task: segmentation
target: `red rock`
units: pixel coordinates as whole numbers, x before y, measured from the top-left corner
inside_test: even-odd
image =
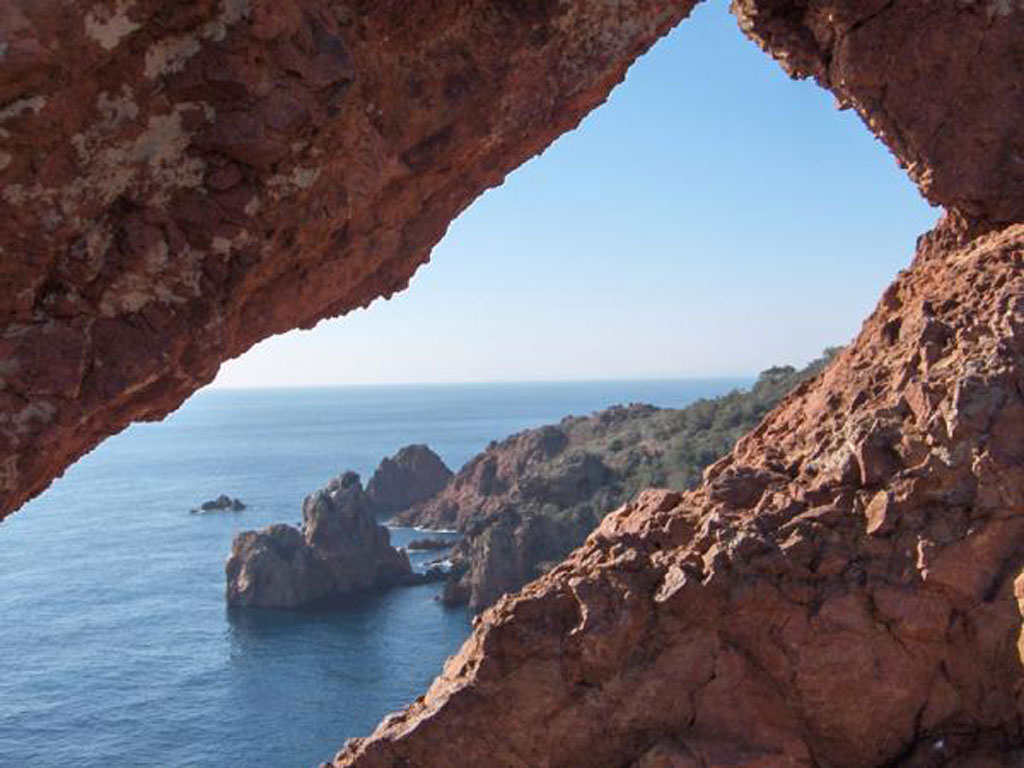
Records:
[[[708,475],[707,486],[675,498],[653,494],[611,516],[565,564],[487,611],[462,650],[422,700],[337,756],[338,766],[483,764],[551,766],[681,764],[694,757],[707,765],[825,765],[846,766],[919,765],[941,739],[943,764],[988,759],[1016,741],[1019,716],[1020,551],[1024,538],[1019,506],[972,508],[992,470],[965,485],[961,477],[981,467],[973,458],[1024,399],[1014,382],[1024,375],[1024,336],[982,337],[949,350],[950,364],[928,375],[941,397],[931,408],[961,426],[930,449],[929,459],[904,469],[899,442],[891,444],[894,460],[878,465],[870,492],[841,474],[824,483],[804,471],[810,461],[826,463],[846,450],[844,441],[828,439],[854,425],[890,424],[902,436],[928,442],[916,412],[898,407],[900,392],[888,388],[886,376],[917,354],[917,339],[908,333],[890,345],[877,331],[888,320],[882,308],[866,324],[858,340],[819,378],[790,398]],[[913,268],[897,279],[904,306],[927,298],[948,328],[959,332],[970,324],[1019,328],[1020,311],[1010,297],[1024,290],[1024,225],[949,250],[938,235],[924,240]],[[757,509],[748,508],[749,494],[724,497],[714,489],[718,476],[760,477],[779,450],[796,468],[793,479],[771,474]],[[782,515],[809,481],[815,481],[822,512]],[[883,527],[870,533],[848,500],[863,495],[866,508],[884,508]],[[863,392],[858,406],[847,413],[828,408],[826,392]],[[695,534],[666,545],[662,533],[669,520],[689,520]],[[958,384],[967,365],[973,366],[972,391],[1002,394],[965,398]],[[1001,470],[1020,466],[1020,456],[1006,453]],[[499,737],[479,738],[497,723],[503,726]],[[899,502],[891,525],[889,494]],[[969,528],[953,522],[972,513]]]
[[[1014,0],[947,3],[868,0],[734,0],[741,27],[795,76],[812,76],[864,119],[931,200],[948,208],[944,223],[920,240],[914,265],[898,277],[856,340],[820,378],[796,391],[709,473],[707,484],[672,503],[646,501],[615,517],[554,571],[486,612],[466,644],[423,698],[338,754],[336,766],[565,766],[693,763],[718,766],[991,766],[1021,762],[1021,592],[1024,338],[1024,107],[1020,89],[1024,12]],[[0,515],[16,509],[100,440],[135,420],[161,418],[214,376],[219,364],[269,335],[349,311],[403,288],[457,213],[601,102],[635,56],[689,12],[690,2],[350,3],[299,0],[169,4],[150,0],[82,5],[16,0],[0,9],[0,340]],[[868,535],[863,514],[879,491],[892,492],[897,514],[887,535]],[[214,175],[235,157],[243,181]],[[48,339],[71,357],[44,352]]]
[[[357,474],[346,472],[306,498],[302,507],[303,521],[301,529],[279,523],[259,531],[245,531],[235,536],[225,568],[227,583],[226,595],[228,604],[286,608],[335,599],[353,592],[385,589],[410,582],[413,577],[408,556],[391,546],[389,531],[377,523],[372,503],[363,490]]]
[[[441,491],[452,477],[452,472],[427,445],[406,445],[393,456],[382,460],[367,485],[366,493],[377,515],[388,516],[428,500]]]
[[[61,3],[14,0],[0,10],[0,338],[4,340],[0,388],[36,413],[32,432],[0,421],[1,464],[17,463],[0,489],[0,517],[13,511],[104,437],[137,420],[160,419],[215,376],[219,364],[267,336],[341,314],[402,289],[460,210],[600,104],[634,59],[687,13],[692,3],[640,0],[625,13],[605,4],[495,4],[481,0],[447,7],[388,2],[341,5],[323,0],[259,0],[170,4],[147,0],[66,7]],[[68,362],[44,361],[45,349],[56,345],[54,320],[78,335],[58,340]]]

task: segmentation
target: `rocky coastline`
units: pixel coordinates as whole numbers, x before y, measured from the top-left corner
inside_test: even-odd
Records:
[[[291,608],[329,601],[351,593],[432,582],[448,578],[445,570],[435,566],[422,573],[414,572],[406,552],[391,545],[389,530],[379,522],[398,498],[420,503],[442,486],[443,477],[452,475],[440,458],[424,445],[410,445],[382,461],[365,490],[357,473],[349,471],[330,481],[326,487],[307,496],[302,505],[302,524],[298,527],[279,523],[258,531],[246,531],[236,535],[225,567],[227,600],[230,605]]]
[[[764,372],[749,391],[736,391],[679,409],[664,409],[642,404],[618,405],[588,416],[570,416],[555,424],[525,431],[489,445],[462,467],[436,495],[400,512],[392,519],[403,524],[426,529],[455,529],[462,535],[449,556],[452,568],[442,599],[450,605],[466,604],[478,612],[552,569],[599,525],[603,517],[647,486],[685,490],[696,485],[704,468],[727,453],[742,433],[752,428],[795,387],[818,374],[836,350],[827,350],[824,356],[799,370],[791,366],[776,366]]]
[[[690,491],[644,493],[609,516],[564,563],[483,613],[462,650],[423,696],[334,757],[337,768],[488,766],[679,768],[996,768],[1021,764],[1024,743],[1022,678],[1024,590],[1024,114],[1021,86],[1024,10],[1019,0],[947,2],[732,0],[740,29],[794,78],[812,78],[864,122],[943,217],[918,243],[913,263],[887,289],[855,340],[822,375],[796,388]],[[368,3],[278,2],[56,4],[17,0],[4,8],[0,123],[2,379],[0,383],[0,517],[13,513],[102,440],[136,421],[161,419],[215,377],[219,366],[262,339],[354,310],[405,288],[459,212],[603,102],[636,58],[691,11],[693,2]],[[852,210],[836,228],[873,226]]]
[[[554,568],[600,524],[604,516],[644,487],[661,485],[683,490],[693,485],[704,467],[726,453],[740,433],[751,428],[794,387],[821,371],[830,353],[801,370],[781,365],[764,372],[749,392],[737,391],[680,409],[663,409],[641,404],[615,406],[586,417],[574,416],[494,442],[454,474],[427,445],[409,445],[381,461],[364,491],[357,473],[347,472],[304,500],[302,524],[298,528],[281,524],[237,535],[226,565],[228,603],[235,605],[295,607],[329,600],[353,592],[444,580],[443,603],[466,606],[478,612]],[[457,530],[458,540],[426,537],[412,540],[400,550],[391,546],[388,530],[377,521],[390,518],[390,522],[423,530]],[[444,569],[436,562],[423,573],[413,572],[407,552],[446,551]],[[233,500],[225,496],[210,504],[231,509]]]

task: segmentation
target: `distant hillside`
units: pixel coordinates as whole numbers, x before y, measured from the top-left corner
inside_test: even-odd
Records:
[[[468,462],[435,497],[396,516],[397,523],[427,527],[457,529],[465,535],[452,553],[453,575],[446,590],[446,599],[480,609],[545,572],[581,543],[605,515],[647,487],[690,488],[698,482],[705,467],[727,453],[739,437],[751,429],[798,383],[817,374],[836,351],[829,351],[802,370],[780,365],[764,371],[749,391],[735,391],[721,397],[700,400],[683,409],[662,409],[647,405],[615,406],[587,417],[568,416],[558,424],[525,431],[493,444]]]

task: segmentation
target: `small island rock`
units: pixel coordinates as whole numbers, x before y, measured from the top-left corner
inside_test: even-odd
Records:
[[[450,540],[431,538],[414,539],[406,545],[406,549],[420,551],[435,551],[450,548],[456,543],[455,540]]]
[[[348,472],[304,499],[302,529],[280,523],[259,531],[242,532],[236,536],[226,565],[227,599],[230,604],[271,607],[292,607],[326,600],[357,591],[388,587],[409,582],[412,571],[407,555],[391,546],[389,531],[375,521],[372,505],[363,490],[357,473]]]
[[[238,498],[233,498],[225,494],[221,494],[215,499],[206,501],[201,504],[199,508],[195,508],[191,510],[191,514],[199,514],[212,512],[229,511],[241,511],[246,509],[246,505]]]

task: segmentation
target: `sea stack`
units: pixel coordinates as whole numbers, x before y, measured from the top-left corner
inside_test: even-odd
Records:
[[[372,502],[377,515],[385,517],[427,501],[443,490],[454,475],[437,454],[424,444],[413,444],[401,448],[394,456],[383,459],[367,484],[366,494]]]
[[[306,498],[303,504],[303,523],[301,529],[286,525],[274,525],[260,531],[247,531],[236,536],[226,566],[228,604],[270,607],[292,607],[329,600],[353,592],[391,587],[409,581],[412,572],[408,556],[391,546],[388,530],[376,522],[373,507],[356,473],[346,472]]]

